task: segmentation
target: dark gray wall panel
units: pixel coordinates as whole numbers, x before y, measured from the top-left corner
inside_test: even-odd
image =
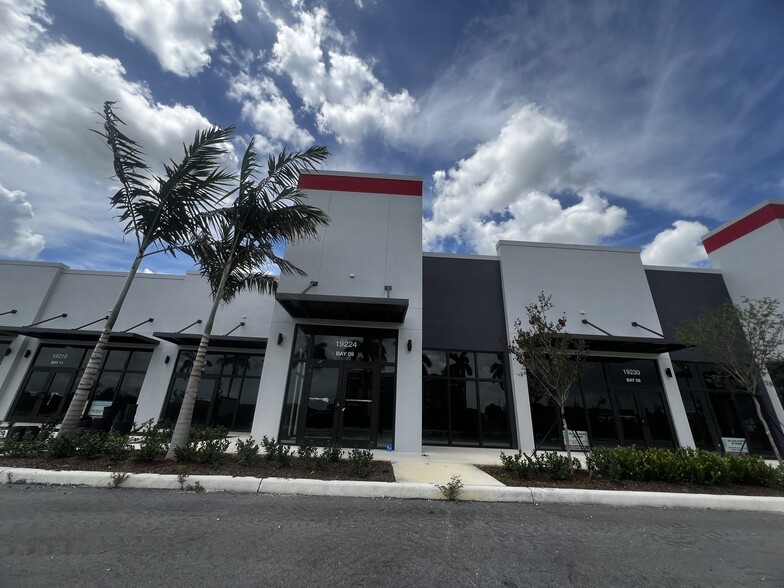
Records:
[[[476,350],[483,351],[503,351],[505,338],[505,323],[500,268],[498,260],[430,257],[424,256],[423,261],[423,347]]]
[[[663,332],[666,338],[677,340],[677,331],[685,323],[696,319],[704,309],[717,307],[730,298],[722,276],[714,273],[656,270],[646,269],[646,274]],[[701,360],[692,350],[684,350],[670,354],[674,360]]]

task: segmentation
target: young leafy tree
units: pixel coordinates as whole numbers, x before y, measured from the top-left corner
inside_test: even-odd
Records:
[[[784,462],[766,420],[763,416],[759,397],[762,384],[768,383],[767,367],[784,361],[784,316],[779,310],[779,302],[773,298],[752,299],[744,297],[738,306],[729,301],[718,307],[704,310],[696,320],[684,326],[678,334],[679,340],[688,345],[695,347],[701,356],[715,365],[718,371],[717,384],[728,389],[741,390],[751,395],[757,414],[780,466],[784,469]]]
[[[567,320],[564,314],[552,321],[548,315],[554,307],[551,296],[541,292],[535,301],[525,306],[527,317],[527,326],[518,318],[514,323],[516,334],[507,349],[523,368],[521,375],[527,376],[530,382],[542,390],[558,406],[564,443],[570,463],[572,458],[568,438],[568,425],[565,413],[565,407],[568,400],[570,388],[580,380],[585,370],[588,351],[583,341],[570,336],[566,329]]]
[[[136,242],[136,254],[124,284],[114,304],[61,425],[60,432],[70,432],[76,428],[95,383],[113,329],[132,282],[143,259],[151,255],[162,252],[174,254],[176,248],[185,243],[195,231],[195,223],[201,214],[213,208],[221,199],[234,176],[220,167],[220,159],[225,153],[225,146],[233,131],[233,127],[223,129],[216,127],[197,132],[191,144],[184,147],[184,155],[179,162],[172,161],[164,165],[163,177],[154,174],[145,161],[140,145],[121,132],[122,121],[114,110],[114,102],[105,102],[103,110],[103,131],[96,131],[106,142],[112,153],[115,176],[121,187],[110,199],[111,207],[117,210],[126,235],[133,235]]]
[[[203,215],[212,230],[201,234],[186,251],[198,262],[201,273],[209,283],[213,302],[192,367],[183,400],[174,430],[167,459],[175,459],[175,449],[187,444],[199,386],[206,362],[206,354],[216,315],[221,304],[227,304],[243,291],[256,291],[262,294],[273,294],[277,288],[277,278],[263,269],[274,263],[282,272],[305,275],[303,271],[274,253],[273,245],[316,237],[318,228],[330,222],[328,216],[318,208],[304,203],[305,196],[297,186],[300,172],[313,169],[327,158],[328,152],[325,147],[315,146],[303,152],[281,152],[278,157],[268,159],[267,174],[261,181],[256,181],[257,159],[252,140],[244,155],[240,171],[240,180],[236,199],[232,205]]]

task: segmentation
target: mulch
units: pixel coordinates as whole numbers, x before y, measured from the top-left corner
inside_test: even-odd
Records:
[[[539,474],[529,479],[522,479],[509,474],[502,466],[478,466],[484,471],[508,486],[563,488],[626,491],[669,492],[677,493],[731,495],[761,496],[784,497],[784,490],[744,485],[706,485],[652,481],[636,481],[626,480],[617,482],[596,477],[589,478],[586,471],[576,472],[571,480],[554,480],[545,474]]]
[[[290,467],[277,468],[275,463],[260,456],[247,466],[238,464],[234,455],[226,455],[217,467],[202,463],[181,463],[159,460],[149,463],[135,460],[115,461],[102,457],[95,459],[87,459],[76,457],[58,459],[42,457],[20,457],[0,456],[0,466],[42,469],[64,471],[112,471],[130,473],[139,473],[205,475],[249,476],[261,478],[273,477],[288,478],[300,478],[326,480],[353,480],[395,482],[391,463],[383,461],[374,461],[372,471],[367,477],[363,478],[350,474],[348,461],[325,464],[324,469],[314,470],[308,469],[299,457],[293,457]]]

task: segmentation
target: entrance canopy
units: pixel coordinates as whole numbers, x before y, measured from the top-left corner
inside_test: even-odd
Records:
[[[267,348],[267,338],[220,335],[211,335],[209,341],[209,348],[235,348],[242,349],[263,350]],[[155,332],[152,334],[156,337],[181,346],[199,346],[202,334],[191,334],[171,332]]]
[[[619,352],[649,354],[658,354],[676,351],[686,348],[686,345],[662,338],[629,337],[611,336],[589,335],[573,335],[570,336],[575,340],[583,340],[588,347],[590,351],[605,352]]]
[[[101,335],[102,331],[88,330],[27,327],[0,327],[0,336],[4,335],[14,337],[18,335],[42,339],[65,342],[97,342]],[[155,339],[132,332],[112,332],[108,341],[112,344],[141,344],[157,346],[159,342]]]
[[[275,298],[293,318],[318,319],[330,319],[335,320],[390,323],[402,323],[405,318],[409,303],[408,299],[402,299],[378,297],[356,297],[286,293],[278,293]]]

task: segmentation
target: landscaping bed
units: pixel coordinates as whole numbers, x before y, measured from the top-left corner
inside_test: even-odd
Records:
[[[143,473],[166,474],[249,476],[261,478],[271,477],[316,479],[323,480],[356,480],[390,482],[395,482],[391,462],[374,461],[368,476],[362,477],[352,474],[347,460],[335,463],[328,463],[315,470],[307,467],[301,458],[293,457],[289,466],[279,468],[276,463],[261,456],[254,457],[247,465],[240,465],[234,455],[226,454],[217,466],[207,463],[183,463],[161,460],[150,462],[142,462],[134,459],[112,460],[105,457],[86,459],[75,456],[67,458],[27,457],[0,456],[0,467],[10,467],[73,471],[112,471],[130,473]]]
[[[758,486],[733,484],[727,485],[715,485],[691,484],[656,481],[647,481],[625,480],[615,481],[595,476],[589,479],[587,471],[576,471],[571,479],[561,480],[554,480],[549,474],[543,473],[532,474],[530,479],[522,479],[508,472],[501,466],[478,466],[484,471],[507,486],[526,487],[568,488],[579,489],[625,491],[664,492],[699,494],[762,496],[784,497],[784,490]]]

